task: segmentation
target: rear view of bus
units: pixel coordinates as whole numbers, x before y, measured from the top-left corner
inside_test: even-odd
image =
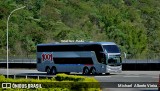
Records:
[[[121,54],[119,49],[115,43],[111,42],[107,43],[105,43],[102,45],[104,50],[104,53],[106,57],[106,73],[118,73],[116,72],[120,73],[122,70],[122,65]]]

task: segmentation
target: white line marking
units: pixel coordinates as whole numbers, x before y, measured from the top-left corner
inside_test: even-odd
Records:
[[[125,77],[141,77],[139,76],[122,76]]]
[[[93,76],[95,77],[99,77],[99,78],[103,77],[107,77],[107,78],[112,76]]]
[[[151,77],[154,78],[160,78],[158,77]]]

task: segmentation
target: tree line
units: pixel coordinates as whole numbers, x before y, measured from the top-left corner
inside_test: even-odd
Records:
[[[35,54],[36,50],[36,45],[40,43],[58,42],[62,40],[73,40],[96,41],[112,41],[118,44],[120,48],[122,53],[124,52],[130,55],[129,58],[144,59],[148,58],[154,54],[155,58],[159,57],[160,49],[160,1],[158,0],[1,0],[0,3],[0,54],[2,55],[6,53],[6,24],[7,18],[11,11],[17,8],[22,6],[26,6],[26,8],[17,11],[12,14],[9,23],[9,51],[10,55],[24,55]]]

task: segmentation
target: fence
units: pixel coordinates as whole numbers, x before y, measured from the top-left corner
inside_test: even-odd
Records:
[[[122,66],[122,70],[126,71],[133,70],[141,70],[145,71],[152,70],[156,70],[154,71],[160,70],[160,60],[131,60],[125,59],[124,61],[123,59]],[[9,66],[9,68],[36,68],[36,59],[10,59],[8,60]],[[6,68],[7,64],[6,59],[1,59],[0,62],[0,67]]]

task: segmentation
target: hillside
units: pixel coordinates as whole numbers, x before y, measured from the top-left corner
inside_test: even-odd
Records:
[[[156,58],[160,56],[160,0],[0,0],[0,54],[6,53],[6,24],[7,18],[11,11],[17,8],[22,6],[26,6],[26,8],[17,11],[12,14],[9,23],[9,43],[10,55],[22,55],[35,54],[36,50],[36,45],[40,43],[56,42],[62,40],[74,40],[97,41],[113,41],[117,43],[121,49],[122,53],[124,52],[129,54],[129,58],[136,58],[141,59],[152,58]]]

